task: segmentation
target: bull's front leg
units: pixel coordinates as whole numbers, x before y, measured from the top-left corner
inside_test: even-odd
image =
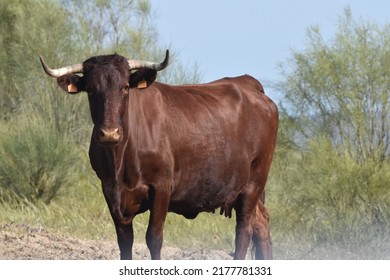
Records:
[[[132,260],[132,250],[134,238],[133,228],[132,224],[124,225],[117,222],[115,222],[115,224],[117,235],[117,241],[119,246],[120,252],[120,259],[123,260]]]
[[[117,185],[113,182],[103,183],[103,192],[108,206],[110,211],[111,216],[115,225],[117,236],[117,240],[120,251],[120,259],[125,260],[132,260],[132,250],[134,238],[133,228],[132,221],[128,217],[124,223],[123,218],[123,214],[119,207],[121,200],[117,195]]]
[[[165,190],[160,191],[156,190],[154,194],[150,210],[150,214],[149,223],[146,235],[146,242],[150,252],[152,260],[157,260],[161,259],[161,250],[163,242],[163,229],[168,210],[169,202],[169,193]]]

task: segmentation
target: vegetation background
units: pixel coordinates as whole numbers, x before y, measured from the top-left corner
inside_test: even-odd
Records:
[[[281,91],[279,140],[267,188],[267,205],[271,213],[271,229],[275,259],[367,259],[390,258],[390,25],[379,26],[362,18],[355,18],[347,7],[339,19],[338,30],[331,40],[324,41],[318,26],[308,27],[305,50],[292,50],[290,59],[280,64],[284,79],[273,86]],[[37,57],[42,54],[52,67],[71,64],[84,60],[92,55],[115,52],[138,59],[161,60],[166,49],[175,47],[160,45],[157,28],[153,25],[153,10],[148,0],[103,0],[81,1],[73,0],[51,1],[0,0],[0,125],[0,225],[13,223],[18,224],[42,225],[54,232],[89,239],[115,239],[115,231],[97,179],[90,167],[87,153],[92,125],[85,95],[70,96],[62,93],[54,81],[44,74]],[[196,220],[188,220],[170,213],[165,228],[165,244],[188,248],[209,248],[234,250],[234,219],[226,219],[216,214],[201,214]],[[161,81],[178,84],[202,82],[202,76],[197,65],[186,66],[177,61],[174,52],[171,66],[158,76]],[[142,243],[149,217],[146,213],[135,218],[135,236]]]

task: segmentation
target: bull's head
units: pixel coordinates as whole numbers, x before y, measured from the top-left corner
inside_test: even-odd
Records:
[[[122,125],[127,113],[129,91],[133,88],[147,88],[155,79],[158,71],[162,70],[168,65],[169,57],[169,51],[167,50],[165,58],[163,62],[159,63],[135,60],[129,60],[121,56],[117,55],[96,56],[89,59],[82,63],[57,69],[50,69],[41,56],[40,59],[43,68],[48,75],[57,79],[58,85],[65,91],[71,94],[75,94],[84,91],[88,93],[92,119],[95,125],[93,135],[94,139],[103,144],[115,144],[120,142],[123,138],[124,131]],[[76,74],[83,74],[82,76]]]

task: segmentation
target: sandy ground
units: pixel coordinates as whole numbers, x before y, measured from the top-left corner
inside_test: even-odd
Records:
[[[33,259],[40,260],[81,260],[85,259],[92,260],[112,260],[119,259],[119,251],[116,242],[111,241],[89,240],[82,240],[65,236],[59,236],[51,233],[43,227],[32,227],[25,225],[6,224],[0,226],[0,260],[29,260]],[[179,248],[164,246],[162,254],[163,259],[195,260],[214,260],[233,259],[227,253],[222,251],[208,250],[193,251],[189,250],[183,250]],[[133,251],[133,258],[141,260],[150,259],[149,252],[145,244],[134,244]]]
[[[116,241],[96,240],[88,240],[80,239],[51,232],[43,227],[34,227],[24,224],[0,224],[0,260],[115,260],[119,259],[119,250]],[[294,250],[274,251],[274,255],[279,259],[332,259],[336,260],[340,259],[351,260],[390,260],[390,244],[386,243],[375,244],[375,241],[360,248],[314,247],[302,244]],[[190,250],[167,246],[163,246],[162,255],[162,259],[175,260],[218,260],[233,259],[227,252],[220,250]],[[144,243],[135,243],[133,249],[133,259],[146,260],[150,259],[149,251]],[[250,251],[246,259],[251,259]]]

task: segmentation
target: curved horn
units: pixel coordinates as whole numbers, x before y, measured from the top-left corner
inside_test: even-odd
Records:
[[[159,63],[146,61],[134,60],[128,60],[128,62],[130,69],[131,70],[143,68],[148,68],[153,70],[160,71],[167,67],[167,66],[169,62],[169,50],[166,51],[166,56],[163,62]]]
[[[81,63],[76,64],[69,66],[68,66],[61,68],[56,69],[52,69],[49,67],[48,66],[43,59],[41,55],[40,57],[40,61],[42,66],[44,70],[47,74],[48,75],[52,77],[57,78],[67,74],[83,73],[83,64]]]

